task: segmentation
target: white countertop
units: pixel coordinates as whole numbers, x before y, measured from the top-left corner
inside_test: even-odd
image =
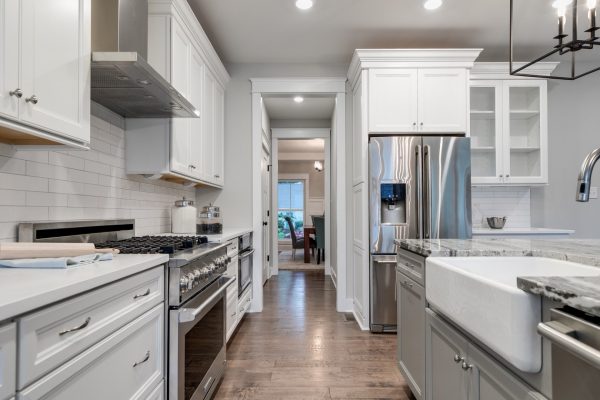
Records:
[[[473,229],[473,235],[491,236],[514,235],[512,236],[525,235],[571,235],[576,232],[573,230],[564,229],[542,228],[529,227],[527,228],[514,228],[506,227],[502,229],[493,229],[486,227],[478,227]]]
[[[152,268],[168,261],[168,255],[159,254],[151,255],[127,254],[129,255],[116,255],[114,259],[110,261],[97,262],[93,264],[67,269],[20,269],[0,268],[0,321],[6,320],[50,304],[135,274]]]
[[[252,232],[252,228],[224,228],[222,234],[216,235],[206,235],[210,243],[211,242],[222,243],[235,238],[243,235],[247,233]]]

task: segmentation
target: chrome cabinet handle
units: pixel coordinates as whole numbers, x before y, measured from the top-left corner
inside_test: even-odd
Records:
[[[12,96],[16,96],[14,97],[21,98],[23,95],[23,93],[21,89],[18,88],[13,91],[9,91],[9,95]]]
[[[472,364],[468,364],[464,361],[463,360],[461,367],[463,370],[467,371],[472,369],[473,367],[473,365]]]
[[[194,169],[196,169],[196,166],[194,165],[189,165],[189,168]]]
[[[32,96],[27,98],[24,100],[28,103],[37,104],[39,100],[37,96],[35,95]]]
[[[140,361],[138,361],[133,364],[133,368],[134,368],[146,362],[150,359],[150,351],[148,350],[145,355],[144,359]]]
[[[457,354],[455,354],[453,360],[454,362],[458,364],[464,361],[464,358]]]
[[[84,329],[88,326],[91,320],[91,317],[87,317],[87,319],[80,325],[76,327],[64,330],[59,332],[59,336],[60,336],[77,331]]]
[[[135,300],[139,298],[148,296],[150,293],[150,288],[148,288],[145,293],[141,294],[138,294],[134,295],[133,299]]]
[[[220,175],[214,175],[214,177],[218,179],[219,177],[220,179]]]

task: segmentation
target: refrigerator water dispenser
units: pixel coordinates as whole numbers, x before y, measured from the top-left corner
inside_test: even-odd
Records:
[[[406,224],[406,183],[385,183],[380,185],[381,201],[381,224],[396,225]]]

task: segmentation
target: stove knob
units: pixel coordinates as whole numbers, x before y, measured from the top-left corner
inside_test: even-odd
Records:
[[[181,293],[185,293],[188,289],[189,280],[188,277],[184,275],[180,279],[180,291]]]
[[[207,268],[208,268],[211,273],[213,273],[217,268],[217,267],[214,263],[210,263]]]
[[[228,256],[227,255],[227,260],[226,258],[227,264],[230,264],[232,262],[232,258]]]
[[[201,272],[200,269],[195,269],[193,272],[195,280],[198,284],[202,279],[202,277],[203,277]]]
[[[188,280],[188,290],[191,290],[197,283],[195,280],[195,276],[193,272],[191,272],[186,275]]]

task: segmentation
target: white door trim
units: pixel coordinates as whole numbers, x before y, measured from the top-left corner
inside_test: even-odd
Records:
[[[253,209],[252,225],[255,232],[261,232],[262,225],[261,204],[261,183],[260,162],[262,154],[262,113],[261,102],[263,94],[331,94],[335,96],[336,106],[334,125],[332,129],[331,141],[336,145],[332,150],[335,154],[336,164],[336,187],[331,189],[336,191],[336,201],[335,208],[337,225],[336,246],[337,287],[336,298],[337,312],[352,312],[352,301],[347,297],[346,250],[347,246],[346,201],[347,196],[346,179],[346,101],[346,77],[334,77],[332,78],[289,78],[251,79],[252,89],[252,181],[253,187],[252,191]],[[251,312],[261,312],[263,308],[263,289],[260,277],[263,268],[254,268],[253,287],[253,296]],[[254,245],[256,249],[254,261],[254,265],[260,265],[263,248],[262,238],[255,238]],[[272,157],[276,154],[276,150],[272,147]],[[327,189],[331,186],[331,182],[326,182]],[[325,168],[331,169],[326,162]]]

